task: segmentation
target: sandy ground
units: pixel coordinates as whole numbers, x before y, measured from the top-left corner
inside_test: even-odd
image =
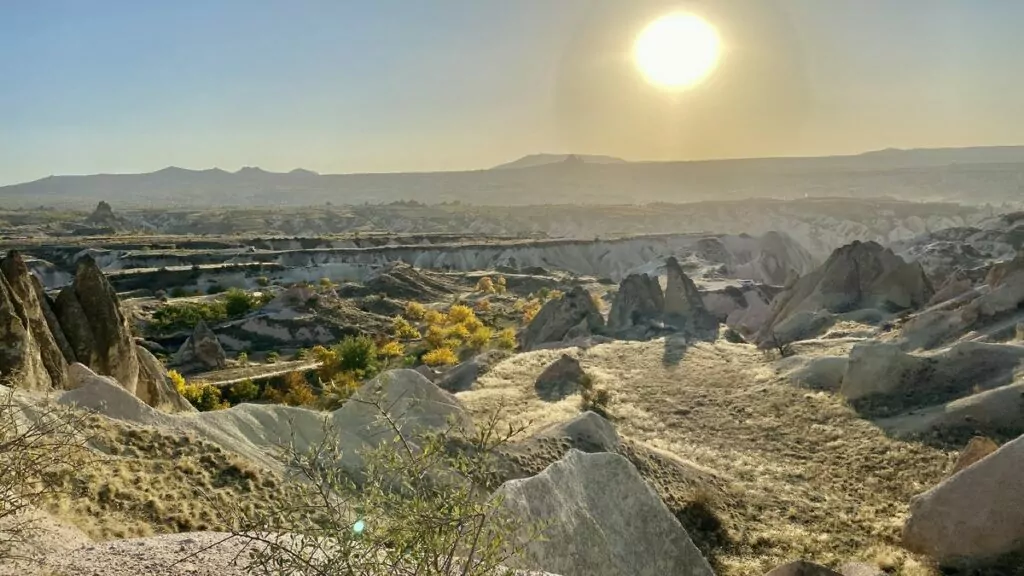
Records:
[[[457,395],[477,417],[501,407],[518,422],[531,421],[534,430],[578,413],[578,395],[551,404],[537,398],[532,384],[541,371],[565,351],[578,358],[597,384],[615,392],[612,412],[618,430],[625,436],[671,453],[719,476],[729,488],[709,504],[721,523],[722,538],[711,555],[719,575],[760,574],[797,557],[836,567],[847,561],[863,561],[906,574],[929,574],[933,571],[899,548],[899,534],[911,497],[934,485],[951,465],[955,455],[920,444],[889,439],[878,427],[861,418],[835,394],[802,388],[779,376],[782,370],[751,346],[718,342],[692,345],[663,339],[649,342],[615,342],[588,349],[548,350],[522,354],[504,362],[481,379],[478,389]],[[852,342],[815,341],[801,346],[798,352],[809,356],[845,354]]]

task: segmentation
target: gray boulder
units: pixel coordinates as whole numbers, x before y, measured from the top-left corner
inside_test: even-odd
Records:
[[[472,389],[478,378],[489,372],[493,365],[508,357],[508,353],[501,350],[492,350],[483,353],[444,372],[433,380],[441,389],[454,393]]]
[[[911,499],[910,514],[903,528],[903,543],[909,550],[927,555],[943,563],[983,561],[1024,548],[1024,476],[1020,472],[1024,467],[1024,436],[1006,444],[993,453],[945,480],[930,490]]]
[[[583,370],[578,360],[564,353],[560,358],[548,366],[535,381],[535,390],[539,397],[546,400],[558,400],[575,393],[578,389],[581,382],[588,377]]]
[[[664,297],[658,280],[645,274],[630,274],[620,284],[619,289],[614,298],[608,318],[608,327],[612,332],[621,333],[636,328],[645,329],[661,321],[665,303]]]
[[[519,343],[523,350],[533,350],[542,344],[563,341],[572,329],[576,333],[580,332],[579,324],[584,324],[591,333],[601,332],[605,325],[604,320],[589,292],[580,286],[577,286],[560,298],[547,301],[530,323],[519,335]]]
[[[12,292],[21,303],[25,321],[37,347],[43,364],[50,378],[51,385],[56,388],[65,388],[67,379],[67,362],[50,329],[31,274],[20,254],[12,249],[0,263],[0,268]]]
[[[505,482],[496,492],[506,510],[530,526],[545,522],[545,538],[525,543],[524,554],[512,563],[514,568],[544,570],[568,576],[661,576],[671,574],[694,576],[713,576],[713,571],[677,520],[629,461],[620,455],[607,453],[588,454],[573,449],[562,458],[534,477]]]
[[[187,368],[211,369],[220,369],[227,366],[227,356],[216,334],[208,327],[204,321],[199,321],[195,327],[192,334],[180,347],[175,357],[175,363]]]
[[[591,411],[587,411],[566,422],[557,423],[539,432],[535,437],[567,440],[570,446],[584,452],[590,453],[607,452],[614,453],[618,451],[621,445],[621,440],[614,427],[608,420]]]
[[[118,296],[91,256],[86,255],[79,259],[74,282],[60,292],[56,301],[57,316],[77,359],[99,374],[113,377],[120,385],[133,394],[136,390],[139,370],[139,365],[128,317],[123,313]]]
[[[666,260],[667,285],[664,294],[663,312],[668,323],[679,328],[686,328],[694,330],[711,330],[717,328],[718,324],[717,318],[709,312],[696,285],[685,273],[676,258],[671,257]]]

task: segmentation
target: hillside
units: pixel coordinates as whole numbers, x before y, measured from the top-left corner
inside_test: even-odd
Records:
[[[7,206],[36,206],[43,204],[93,208],[101,199],[122,207],[159,207],[260,206],[382,203],[414,199],[423,203],[459,202],[483,205],[518,205],[559,203],[624,204],[742,199],[754,197],[792,198],[817,197],[891,198],[999,204],[1019,200],[1024,163],[1022,148],[886,151],[856,156],[717,160],[710,161],[626,163],[560,162],[510,169],[451,172],[322,175],[306,170],[278,173],[248,167],[232,173],[220,169],[194,170],[171,167],[153,173],[52,176],[31,182],[0,187],[0,199]]]

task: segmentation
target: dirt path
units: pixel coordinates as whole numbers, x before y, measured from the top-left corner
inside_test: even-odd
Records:
[[[716,472],[728,482],[728,494],[710,505],[723,523],[729,541],[715,552],[720,574],[760,574],[785,561],[802,558],[835,566],[858,559],[909,574],[931,573],[897,546],[909,499],[938,482],[954,456],[927,446],[888,439],[880,429],[864,420],[833,394],[801,389],[778,377],[771,363],[752,347],[721,342],[688,347],[659,340],[645,343],[617,342],[582,351],[571,350],[598,384],[615,392],[613,411],[619,432]],[[480,389],[458,395],[478,415],[504,404],[510,415],[535,421],[534,427],[565,419],[578,411],[578,396],[549,404],[538,399],[532,389],[535,377],[564,351],[540,351],[511,358],[480,380]]]

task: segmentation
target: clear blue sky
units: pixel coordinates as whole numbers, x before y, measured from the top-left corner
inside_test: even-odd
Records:
[[[325,173],[483,168],[533,152],[605,153],[637,160],[850,153],[881,148],[1024,143],[1024,33],[1024,3],[1011,0],[720,0],[704,2],[621,0],[146,0],[34,0],[0,2],[0,185],[54,174],[151,171],[171,164],[190,168],[260,166],[273,171],[304,167]],[[642,82],[627,54],[637,31],[652,18],[678,8],[701,14],[718,28],[727,51],[720,67],[706,84],[680,95],[668,95]]]

